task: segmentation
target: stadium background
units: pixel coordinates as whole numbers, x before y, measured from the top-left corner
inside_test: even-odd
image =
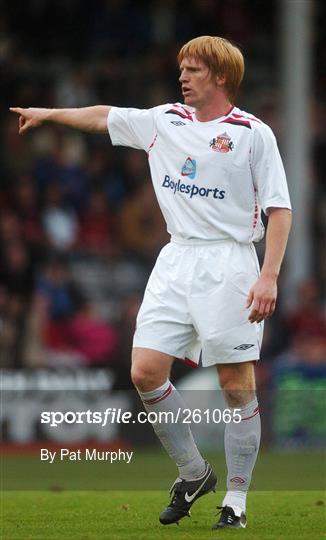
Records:
[[[146,156],[135,150],[111,147],[108,136],[87,135],[49,124],[22,137],[17,134],[17,116],[8,113],[8,106],[79,107],[98,104],[145,107],[181,99],[175,57],[181,44],[200,34],[222,35],[239,43],[245,54],[246,74],[237,104],[269,123],[277,136],[285,163],[293,172],[292,140],[284,97],[293,82],[286,63],[284,13],[299,4],[309,4],[302,32],[306,32],[304,98],[307,123],[297,125],[303,138],[305,176],[289,181],[292,199],[300,202],[291,236],[289,252],[282,271],[277,313],[266,325],[262,361],[257,368],[259,390],[264,410],[263,448],[285,447],[298,449],[296,467],[307,462],[306,446],[319,448],[325,440],[325,383],[326,373],[324,228],[325,224],[325,194],[323,187],[326,167],[324,82],[325,78],[325,7],[322,2],[282,2],[190,0],[144,1],[117,0],[92,2],[31,0],[25,3],[1,2],[0,29],[1,100],[0,243],[0,361],[3,385],[2,450],[6,458],[5,487],[34,489],[59,483],[68,479],[71,488],[87,488],[94,469],[81,482],[66,470],[37,475],[26,459],[26,451],[37,451],[40,445],[67,445],[94,444],[105,448],[151,446],[156,444],[149,428],[122,429],[118,427],[93,433],[88,425],[78,431],[74,425],[56,431],[39,427],[39,412],[45,408],[68,410],[120,406],[137,410],[139,403],[131,387],[129,374],[130,352],[135,318],[149,274],[159,250],[169,240],[151,186]],[[223,442],[206,430],[198,435],[209,452]],[[311,489],[321,486],[322,454],[317,453]],[[294,467],[276,488],[285,489],[295,485],[298,470]],[[177,364],[172,375],[177,384],[190,374],[188,367]],[[95,487],[112,487],[99,467]],[[207,382],[195,383],[192,376],[187,388],[205,389]],[[174,469],[169,467],[161,473],[163,484]],[[121,489],[133,487],[129,477]],[[295,27],[294,42],[302,38]],[[203,374],[192,372],[196,379],[202,381]]]

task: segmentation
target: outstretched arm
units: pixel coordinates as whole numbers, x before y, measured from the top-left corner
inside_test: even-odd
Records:
[[[271,208],[269,217],[266,238],[266,244],[265,255],[260,277],[250,290],[247,302],[247,307],[251,307],[249,318],[250,322],[260,322],[264,319],[270,318],[275,309],[277,294],[277,280],[284,255],[291,225],[292,217],[291,210],[284,208]]]
[[[111,108],[111,106],[99,105],[83,108],[61,109],[33,108],[27,108],[13,107],[9,109],[19,115],[19,133],[22,134],[28,130],[39,126],[45,122],[51,122],[61,124],[73,128],[88,132],[99,133],[107,133],[107,117]]]

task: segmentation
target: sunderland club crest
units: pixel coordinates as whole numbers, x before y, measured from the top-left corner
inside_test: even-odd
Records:
[[[229,135],[225,132],[223,133],[218,135],[210,141],[210,147],[213,151],[222,153],[226,153],[233,150],[234,146],[234,144],[231,139]]]

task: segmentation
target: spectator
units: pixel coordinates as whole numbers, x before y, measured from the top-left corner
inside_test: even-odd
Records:
[[[64,252],[73,246],[77,239],[78,227],[77,217],[74,211],[66,206],[63,202],[62,192],[59,183],[53,182],[47,186],[45,190],[44,205],[42,212],[42,221],[45,233],[50,247],[55,251]]]
[[[121,237],[122,246],[131,253],[151,263],[157,255],[159,251],[168,240],[165,224],[156,201],[151,183],[148,179],[138,188],[133,197],[128,200],[122,208],[119,217],[119,230]]]
[[[317,283],[312,279],[304,282],[300,285],[297,296],[298,300],[297,307],[291,312],[286,315],[287,322],[290,339],[294,340],[299,337],[307,336],[316,337],[318,336],[326,338],[326,319],[320,303],[320,295]]]
[[[67,330],[67,340],[71,348],[81,355],[84,364],[92,367],[99,366],[110,366],[116,359],[117,350],[119,341],[118,333],[115,328],[101,319],[90,304],[84,304],[76,313],[69,323]]]
[[[92,191],[86,211],[81,214],[79,235],[78,238],[78,245],[84,253],[88,253],[100,256],[114,254],[116,251],[114,236],[114,221],[112,209],[110,209],[105,193],[101,190]]]
[[[28,174],[22,174],[13,187],[13,204],[16,215],[18,215],[20,219],[22,227],[22,234],[27,242],[37,247],[42,245],[44,238],[40,218],[39,202],[35,184],[32,177]]]
[[[0,307],[2,314],[2,330],[0,333],[0,340],[1,350],[0,363],[3,365],[10,365],[13,367],[21,367],[24,361],[24,348],[27,316],[29,311],[30,301],[34,283],[34,261],[26,243],[21,239],[14,239],[3,244],[3,256],[1,260],[0,273]]]
[[[108,365],[114,360],[119,340],[117,331],[110,325],[99,317],[91,304],[84,299],[76,286],[71,279],[61,259],[55,259],[47,264],[43,273],[38,280],[34,308],[38,315],[37,319],[38,333],[44,349],[44,361],[46,365],[58,366],[63,364],[71,367],[83,365],[93,366],[98,365]]]

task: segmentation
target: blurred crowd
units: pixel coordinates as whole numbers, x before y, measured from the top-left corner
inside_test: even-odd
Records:
[[[146,107],[179,100],[178,71],[175,59],[179,46],[194,36],[204,34],[223,35],[239,43],[246,53],[247,71],[238,104],[269,123],[281,142],[282,128],[279,107],[278,82],[274,80],[277,63],[277,9],[273,4],[235,0],[224,2],[209,0],[157,0],[150,2],[125,0],[65,1],[31,0],[18,6],[9,2],[1,2],[0,21],[0,67],[5,76],[0,83],[3,108],[1,112],[0,234],[0,367],[111,366],[122,385],[129,379],[128,368],[135,318],[149,273],[161,248],[169,239],[151,185],[146,155],[136,150],[111,147],[109,137],[83,134],[53,125],[46,125],[23,137],[18,135],[17,117],[6,110],[10,106],[78,107],[99,104]],[[324,75],[316,70],[314,78],[315,96],[312,100],[311,175],[313,206],[310,225],[314,259],[312,276],[298,289],[296,305],[287,308],[281,286],[278,312],[266,326],[263,356],[271,363],[281,358],[283,362],[320,364],[326,361],[326,327],[324,306],[321,299],[324,291],[325,264],[322,257],[325,198],[323,183],[326,169],[325,127],[319,120],[326,108],[321,100]],[[323,49],[325,40],[316,2],[315,17],[315,53]]]

